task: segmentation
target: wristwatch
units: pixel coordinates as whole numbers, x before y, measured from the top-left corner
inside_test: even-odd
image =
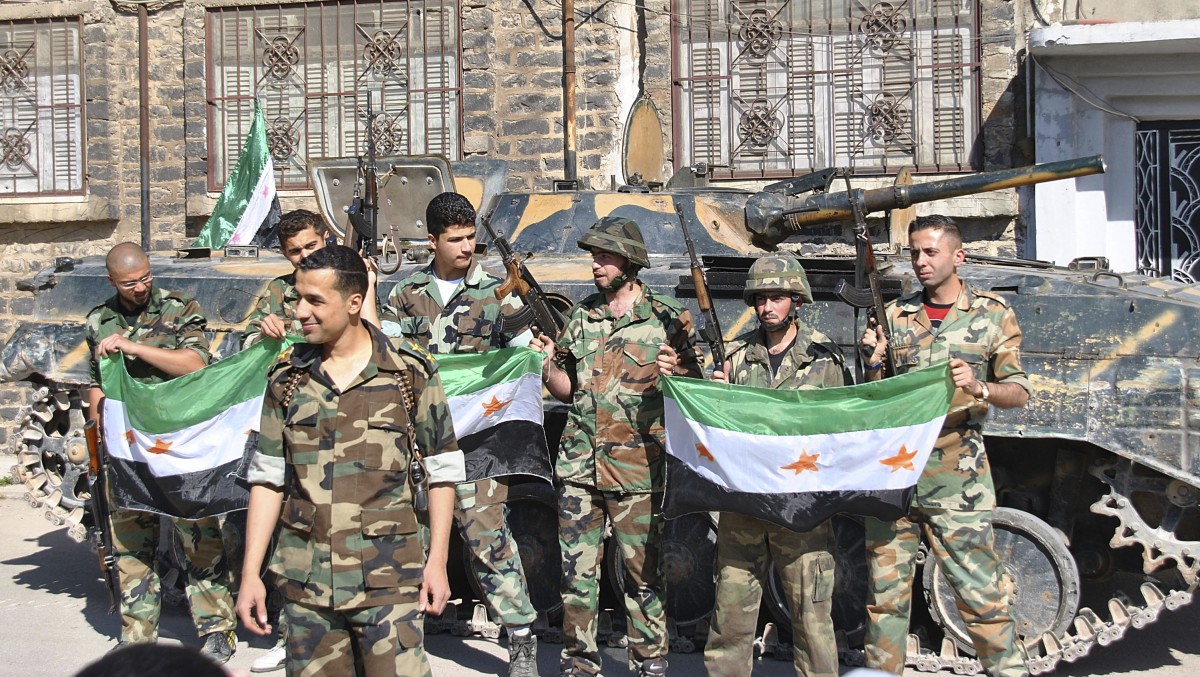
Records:
[[[981,393],[977,400],[984,404],[988,404],[990,395],[989,389],[986,382],[980,382],[981,388]]]

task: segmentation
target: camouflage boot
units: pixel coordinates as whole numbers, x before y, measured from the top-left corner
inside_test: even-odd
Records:
[[[527,629],[524,634],[518,635],[510,634],[508,639],[509,657],[509,677],[537,677],[537,637]]]

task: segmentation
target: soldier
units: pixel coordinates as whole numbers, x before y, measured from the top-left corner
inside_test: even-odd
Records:
[[[260,569],[277,522],[281,526],[270,568],[281,584],[289,628],[287,666],[289,675],[430,675],[422,643],[422,613],[440,613],[449,597],[446,566],[454,483],[462,479],[464,470],[435,363],[427,353],[407,342],[395,347],[380,331],[360,318],[367,290],[367,268],[351,249],[334,244],[300,261],[296,275],[296,314],[308,343],[289,352],[269,371],[259,444],[248,474],[252,484],[238,613],[247,629],[259,635],[270,633]],[[418,534],[417,511],[425,491],[420,473],[428,476],[429,553],[427,559]]]
[[[701,368],[691,314],[672,298],[659,294],[637,279],[639,270],[650,265],[639,226],[626,218],[602,217],[577,243],[592,254],[592,275],[598,291],[572,308],[558,344],[543,334],[532,344],[546,354],[543,376],[550,394],[571,405],[556,464],[556,476],[564,483],[559,500],[559,540],[563,565],[564,643],[560,667],[562,677],[598,674],[602,661],[596,642],[599,564],[606,516],[609,520],[626,568],[625,605],[627,610],[630,661],[640,675],[665,675],[668,639],[661,593],[660,568],[664,466],[663,398],[657,386],[659,372],[699,377]]]
[[[413,274],[394,287],[383,310],[384,332],[390,335],[401,335],[435,354],[484,352],[497,347],[529,344],[532,335],[525,323],[514,326],[505,321],[521,308],[520,300],[510,295],[500,302],[494,294],[502,280],[484,271],[473,256],[476,242],[475,210],[464,196],[449,191],[436,196],[426,208],[426,222],[433,259],[424,269]],[[536,677],[536,639],[530,627],[536,619],[517,547],[506,521],[505,503],[508,493],[508,478],[495,478],[457,484],[454,518],[471,557],[473,571],[493,615],[505,628],[509,638],[509,677]]]
[[[832,532],[828,521],[803,534],[739,513],[722,513],[718,525],[716,607],[703,659],[710,677],[740,677],[751,673],[753,665],[753,643],[762,592],[772,561],[783,583],[793,621],[793,658],[797,677],[836,677],[838,673],[837,647],[831,614],[835,564],[831,551]],[[724,367],[711,375],[715,381],[773,389],[803,389],[844,386],[849,381],[840,347],[824,334],[805,326],[796,315],[802,304],[813,300],[805,271],[798,261],[786,255],[758,259],[751,268],[742,298],[754,308],[760,325],[732,340]]]
[[[912,265],[923,287],[888,304],[887,310],[898,374],[950,359],[955,391],[948,416],[917,487],[912,514],[893,523],[866,518],[867,553],[870,577],[866,647],[866,666],[900,674],[904,671],[914,565],[922,531],[943,573],[954,590],[958,606],[981,663],[990,675],[1016,676],[1026,674],[1024,657],[1000,582],[1002,568],[994,551],[991,516],[996,500],[981,429],[989,407],[1012,408],[1025,406],[1032,390],[1018,359],[1021,335],[1014,313],[1000,295],[976,289],[958,277],[957,269],[965,260],[960,231],[951,219],[941,216],[919,217],[909,228]],[[869,327],[862,338],[868,380],[880,379],[886,345],[881,328]]]
[[[154,287],[149,258],[139,245],[127,241],[113,247],[106,256],[107,277],[117,293],[87,314],[86,339],[89,352],[88,418],[100,420],[103,393],[100,381],[99,360],[118,352],[123,355],[129,375],[145,383],[159,383],[202,369],[209,360],[209,346],[204,334],[206,320],[198,304],[188,296]],[[201,652],[224,664],[236,650],[234,607],[229,588],[227,566],[218,517],[195,520],[171,519],[186,558],[188,580],[186,588],[194,624],[204,643]],[[122,625],[120,644],[156,641],[161,608],[160,579],[154,567],[159,536],[160,515],[117,508],[111,512],[110,527],[118,558],[118,575],[121,591],[120,608]]]

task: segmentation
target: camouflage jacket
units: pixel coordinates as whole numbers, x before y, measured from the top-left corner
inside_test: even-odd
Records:
[[[1018,357],[1022,335],[1014,313],[1003,298],[990,292],[977,291],[964,281],[960,294],[938,329],[933,329],[924,308],[922,289],[888,303],[887,312],[891,325],[893,349],[900,373],[959,357],[971,364],[979,381],[1014,383],[1031,392],[1031,387]],[[995,493],[981,430],[989,408],[960,390],[956,390],[940,437],[918,484],[915,503],[923,507],[964,510],[988,510],[995,507]]]
[[[417,447],[422,450],[431,483],[463,481],[463,454],[458,450],[436,364],[426,352],[405,342],[397,348],[375,328],[367,324],[375,349],[366,367],[344,392],[338,392],[322,372],[320,345],[298,345],[270,370],[264,399],[259,446],[248,474],[249,482],[283,489],[286,496],[271,569],[280,579],[282,594],[291,601],[342,610],[415,601],[425,559],[407,476],[412,452],[406,429],[409,415],[400,392],[401,371],[408,373],[416,399],[413,420]],[[285,396],[293,378],[292,396]]]
[[[134,342],[164,349],[190,349],[199,354],[206,364],[210,361],[209,344],[205,335],[206,319],[198,303],[184,294],[169,292],[154,286],[148,302],[131,327],[127,322],[119,304],[119,297],[115,295],[89,312],[86,318],[86,342],[89,353],[89,372],[90,386],[100,386],[99,364],[95,357],[95,349],[99,342],[111,335],[121,333]],[[140,360],[127,358],[126,366],[131,377],[143,382],[152,384],[169,380],[173,377]]]
[[[727,376],[730,383],[755,387],[792,390],[842,386],[850,382],[840,347],[823,333],[810,329],[798,320],[794,320],[797,328],[796,341],[781,362],[777,373],[772,377],[764,332],[760,327],[737,336],[728,346],[726,353],[730,366],[730,372]]]
[[[269,282],[265,291],[259,298],[248,319],[247,325],[242,334],[241,348],[244,350],[262,338],[261,325],[266,316],[274,314],[284,321],[290,320],[290,332],[302,336],[302,329],[296,317],[296,305],[299,299],[295,286],[295,272],[275,278]]]
[[[432,264],[402,280],[390,293],[380,318],[386,335],[403,337],[426,348],[433,354],[458,353],[479,353],[504,346],[510,339],[529,327],[528,321],[515,327],[510,319],[522,306],[520,299],[511,294],[502,301],[496,299],[494,290],[502,284],[500,279],[487,272],[474,260],[468,269],[463,281],[446,302],[440,300]]]
[[[573,397],[556,464],[556,475],[563,481],[592,486],[601,491],[642,492],[663,490],[663,397],[658,387],[657,346],[669,343],[679,354],[678,375],[700,377],[700,354],[690,312],[672,298],[660,295],[643,284],[641,294],[625,316],[613,317],[602,293],[589,296],[570,310],[559,344],[564,351],[558,362],[572,379]]]

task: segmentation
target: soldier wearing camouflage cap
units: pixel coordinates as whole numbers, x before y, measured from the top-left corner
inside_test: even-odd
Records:
[[[269,565],[287,602],[287,674],[303,676],[356,674],[362,677],[431,674],[423,646],[423,613],[440,614],[450,595],[446,569],[455,484],[465,479],[463,456],[457,445],[436,363],[426,351],[408,342],[392,342],[361,316],[367,290],[367,268],[358,254],[345,246],[331,245],[299,261],[296,274],[297,316],[308,342],[286,353],[268,373],[258,447],[246,476],[251,486],[238,614],[248,630],[262,636],[269,632],[261,567],[278,524],[278,542]],[[428,555],[420,538],[412,462],[419,449],[428,479],[426,522],[429,530]]]
[[[89,351],[89,418],[100,419],[103,397],[99,360],[120,353],[131,376],[145,383],[159,383],[199,370],[209,362],[209,345],[204,333],[206,320],[198,303],[186,295],[154,286],[149,258],[138,244],[126,242],[112,247],[106,258],[107,275],[117,294],[90,311],[86,319],[86,341]],[[202,653],[224,664],[236,651],[236,625],[225,552],[217,516],[197,520],[169,519],[185,552],[186,590],[195,627],[204,641]],[[110,513],[110,529],[118,557],[121,627],[120,644],[156,641],[161,609],[160,579],[155,566],[160,526],[160,515],[118,508]]]
[[[838,673],[837,647],[831,615],[835,565],[832,553],[832,532],[828,521],[805,533],[798,533],[765,521],[734,513],[722,513],[718,525],[716,606],[703,658],[710,677],[739,677],[752,673],[753,644],[762,593],[773,564],[781,579],[792,617],[794,666],[798,677],[835,677]],[[796,311],[814,299],[802,264],[790,256],[774,256],[758,259],[751,268],[742,297],[755,311],[759,326],[736,337],[729,346],[726,363],[711,376],[716,381],[766,388],[797,389],[844,386],[849,380],[840,347],[825,334],[805,326]]]
[[[559,542],[563,561],[564,647],[559,669],[562,676],[598,675],[602,665],[596,638],[600,550],[606,519],[610,522],[627,571],[625,604],[628,619],[629,661],[638,675],[665,675],[668,639],[661,586],[660,562],[664,468],[664,401],[657,386],[659,373],[700,376],[699,354],[691,314],[670,296],[661,295],[637,279],[638,270],[650,265],[639,227],[627,218],[604,217],[579,240],[580,247],[591,252],[593,279],[598,291],[571,309],[556,351],[554,340],[541,336],[531,344],[546,353],[543,376],[550,394],[571,405],[556,464],[556,475],[564,485],[559,497]]]
[[[953,221],[943,216],[919,217],[909,228],[912,267],[923,288],[888,303],[885,314],[891,328],[897,374],[949,360],[956,391],[937,443],[918,482],[911,514],[893,523],[866,517],[866,540],[869,574],[866,666],[899,674],[904,671],[914,568],[922,533],[957,599],[957,605],[983,668],[994,677],[1016,677],[1027,674],[1023,653],[1000,581],[1003,569],[995,552],[991,515],[997,503],[981,431],[990,406],[1001,408],[1023,407],[1032,389],[1018,358],[1022,334],[1013,311],[999,294],[975,289],[956,273],[965,258],[960,231]],[[881,378],[886,344],[880,328],[870,327],[861,339],[869,381]]]

